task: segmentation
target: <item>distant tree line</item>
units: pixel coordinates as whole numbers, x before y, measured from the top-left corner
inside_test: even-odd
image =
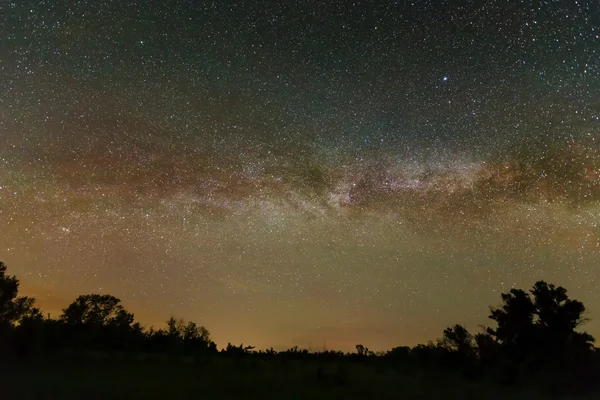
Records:
[[[461,372],[464,378],[473,380],[493,378],[507,385],[517,385],[524,382],[538,382],[553,393],[588,389],[600,382],[600,353],[593,345],[594,339],[590,334],[576,330],[585,322],[585,307],[581,302],[568,298],[566,289],[541,281],[536,283],[530,291],[515,289],[501,295],[502,307],[491,309],[490,318],[496,327],[482,327],[480,332],[473,334],[460,324],[446,328],[438,341],[411,347],[396,347],[389,351],[376,353],[361,344],[356,346],[356,353],[329,351],[313,352],[295,347],[285,351],[256,350],[251,346],[229,344],[219,352],[207,329],[195,323],[170,318],[163,329],[143,328],[123,306],[118,298],[110,295],[91,294],[78,296],[56,319],[44,316],[31,297],[18,296],[19,282],[17,278],[6,274],[6,265],[0,261],[0,356],[22,358],[62,354],[113,353],[135,355],[145,354],[178,359],[185,357],[200,362],[215,356],[237,359],[275,359],[284,362],[288,360],[350,361],[384,365],[408,372],[418,368],[445,368]],[[326,371],[319,368],[319,374],[326,376]]]

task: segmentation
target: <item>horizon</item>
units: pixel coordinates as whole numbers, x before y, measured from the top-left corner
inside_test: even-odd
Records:
[[[258,345],[244,339],[244,334],[234,335],[225,340],[219,340],[219,332],[215,333],[210,327],[198,320],[189,319],[182,315],[170,314],[163,317],[155,316],[143,312],[139,313],[134,309],[130,309],[126,303],[125,308],[134,314],[137,322],[145,329],[155,328],[160,329],[166,327],[166,322],[170,317],[196,322],[208,329],[219,350],[224,349],[228,343],[235,345],[253,346],[255,351],[273,349],[277,351],[284,351],[296,347],[314,352],[326,350],[349,352],[353,352],[358,344],[364,345],[374,352],[385,352],[397,347],[413,347],[419,344],[426,344],[430,341],[434,342],[440,338],[443,330],[452,324],[440,323],[439,333],[434,337],[413,340],[413,342],[404,342],[401,337],[394,345],[393,339],[388,340],[388,344],[377,347],[370,346],[368,341],[357,339],[348,339],[339,341],[335,339],[324,339],[320,342],[302,341],[296,342],[290,341],[286,344],[275,344],[267,341]],[[84,293],[75,294],[69,299],[62,299],[63,305],[46,308],[43,295],[41,299],[35,295],[36,291],[29,288],[27,284],[21,281],[22,295],[35,297],[43,315],[53,318],[58,318],[64,309],[79,295]],[[586,314],[587,322],[580,327],[577,331],[586,331],[596,338],[596,331],[588,329],[590,322],[594,320],[587,309]],[[475,333],[482,330],[480,326],[490,324],[480,323],[471,326],[459,323]],[[491,305],[488,307],[497,307],[500,302]],[[485,322],[490,322],[487,312]],[[100,293],[115,295],[114,293]]]

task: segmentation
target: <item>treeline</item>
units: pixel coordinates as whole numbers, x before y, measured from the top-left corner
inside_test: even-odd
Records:
[[[513,289],[502,295],[502,306],[491,309],[490,317],[495,327],[482,327],[479,333],[473,334],[460,324],[444,329],[441,339],[413,347],[398,347],[386,352],[373,352],[363,345],[356,345],[356,353],[345,353],[334,351],[313,352],[295,347],[285,351],[263,350],[257,351],[251,346],[229,344],[219,352],[207,329],[195,323],[171,318],[163,329],[145,328],[134,320],[134,315],[125,309],[118,298],[108,295],[91,294],[80,296],[55,319],[43,315],[33,298],[18,295],[19,282],[17,278],[6,274],[6,265],[0,261],[0,353],[5,356],[28,357],[56,354],[81,354],[98,353],[136,356],[143,355],[178,359],[185,358],[201,362],[217,357],[236,359],[312,360],[341,362],[352,361],[388,366],[408,373],[420,368],[440,368],[459,373],[468,380],[493,379],[508,385],[537,382],[556,393],[561,390],[572,392],[590,389],[600,382],[600,354],[593,345],[594,339],[590,334],[576,330],[584,321],[585,306],[580,302],[569,298],[565,289],[542,281],[536,283],[530,291]]]
[[[36,306],[35,299],[18,295],[19,282],[16,277],[7,275],[5,263],[0,262],[0,352],[21,357],[45,353],[50,353],[66,349],[77,352],[86,351],[150,353],[201,356],[217,352],[216,344],[210,339],[210,333],[206,328],[195,323],[170,318],[164,329],[145,329],[134,319],[134,315],[126,310],[119,299],[111,295],[89,294],[80,296],[64,310],[60,316],[56,319],[43,315],[40,309]]]

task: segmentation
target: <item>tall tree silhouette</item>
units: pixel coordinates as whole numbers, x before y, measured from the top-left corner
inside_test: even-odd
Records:
[[[575,331],[585,320],[583,316],[585,309],[584,305],[576,300],[569,299],[565,288],[539,281],[533,287],[528,294],[522,290],[513,289],[508,293],[502,295],[503,303],[502,307],[492,310],[490,318],[498,323],[496,329],[488,328],[487,333],[514,355],[528,356],[534,353],[545,358],[552,356],[556,358],[560,354],[564,355],[572,351],[585,352],[591,350],[594,339],[589,333]]]
[[[540,281],[536,283],[531,291],[536,312],[536,328],[540,331],[539,335],[545,348],[546,357],[553,357],[558,360],[567,357],[576,357],[589,352],[593,346],[594,338],[586,332],[576,332],[577,328],[588,320],[584,317],[585,307],[582,302],[568,298],[565,288]]]
[[[20,352],[24,347],[28,347],[34,340],[30,333],[32,326],[37,326],[43,318],[40,311],[35,305],[35,299],[30,297],[18,296],[19,280],[14,276],[6,275],[7,268],[5,264],[0,261],[0,352]]]
[[[41,317],[41,313],[35,306],[35,299],[30,297],[18,296],[19,280],[14,276],[6,275],[7,268],[5,264],[0,261],[0,329],[5,329],[12,326],[25,318],[34,318]]]
[[[497,325],[496,329],[488,328],[488,333],[497,339],[497,341],[505,346],[518,349],[522,348],[526,349],[531,343],[534,333],[534,323],[535,307],[529,295],[525,291],[518,289],[512,289],[508,292],[501,295],[503,302],[502,308],[492,309],[490,319],[496,321]]]

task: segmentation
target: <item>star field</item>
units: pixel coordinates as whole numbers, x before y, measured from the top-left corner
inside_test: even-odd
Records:
[[[3,19],[0,55],[0,257],[21,280],[24,293],[36,296],[46,311],[56,313],[79,293],[96,292],[115,294],[146,325],[161,325],[171,314],[206,324],[218,345],[243,342],[261,347],[327,347],[348,350],[359,342],[377,350],[435,339],[448,324],[461,323],[473,329],[486,321],[488,306],[500,303],[499,293],[514,287],[527,288],[541,278],[564,286],[587,305],[593,320],[586,329],[599,335],[598,270],[600,259],[600,4],[594,1],[424,1],[372,2],[126,1],[7,1],[0,2]]]

